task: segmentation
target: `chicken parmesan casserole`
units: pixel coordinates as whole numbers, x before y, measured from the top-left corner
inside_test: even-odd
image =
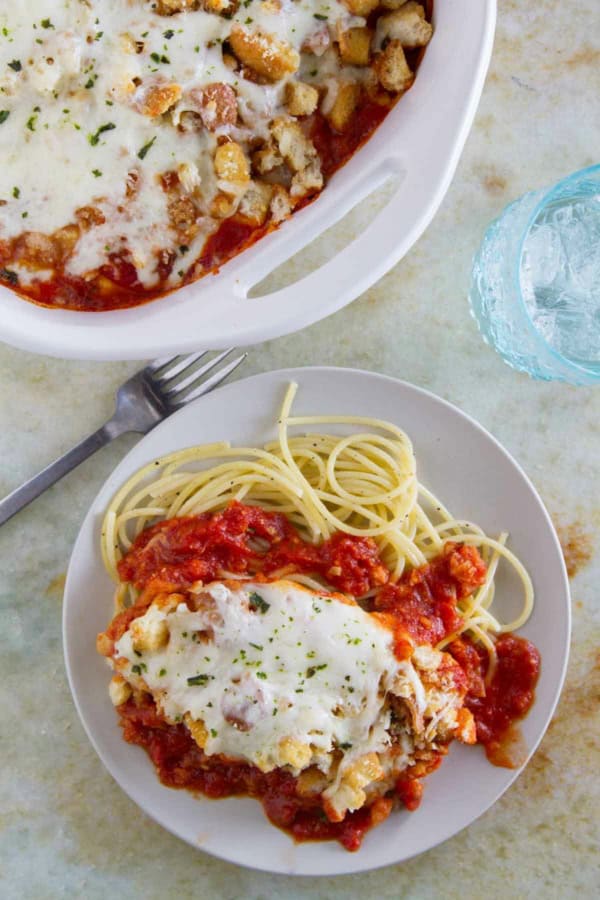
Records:
[[[259,799],[270,820],[298,840],[336,840],[349,850],[357,850],[367,830],[386,819],[395,806],[417,809],[422,795],[422,779],[438,767],[453,741],[482,744],[491,763],[513,767],[525,760],[515,724],[532,705],[541,660],[535,646],[512,632],[529,617],[534,597],[528,573],[506,545],[506,533],[493,540],[473,524],[457,521],[416,479],[415,460],[408,437],[391,423],[347,417],[325,420],[361,429],[346,438],[320,432],[288,437],[291,425],[323,424],[325,418],[291,419],[292,385],[279,420],[279,441],[263,448],[231,448],[226,444],[191,448],[150,463],[118,491],[105,516],[102,535],[103,560],[117,583],[115,617],[96,642],[113,671],[109,694],[118,712],[125,740],[146,749],[163,783],[214,798],[247,794]],[[524,588],[524,607],[516,620],[503,625],[491,609],[499,561],[512,565]]]
[[[3,1],[0,11],[0,282],[40,305],[83,310],[104,310],[131,306],[158,297],[217,268],[318,195],[329,177],[373,132],[397,98],[411,86],[422,51],[431,38],[430,3],[413,0],[32,0],[26,4]]]

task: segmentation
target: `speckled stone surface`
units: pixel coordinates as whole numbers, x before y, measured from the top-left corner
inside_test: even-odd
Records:
[[[598,859],[600,792],[600,636],[598,586],[600,580],[598,460],[599,456],[600,390],[534,382],[508,369],[482,342],[468,313],[466,297],[470,260],[485,226],[512,198],[600,159],[600,0],[500,0],[498,29],[493,62],[474,127],[451,189],[431,227],[402,263],[348,309],[298,335],[253,348],[243,374],[289,365],[330,364],[364,367],[397,376],[430,389],[465,409],[498,437],[529,472],[559,526],[571,568],[574,621],[572,653],[565,691],[550,729],[526,771],[495,807],[453,840],[403,865],[349,878],[300,880],[249,872],[212,859],[173,838],[141,814],[101,767],[78,722],[65,680],[60,633],[62,582],[76,530],[95,492],[135,439],[126,437],[100,453],[0,531],[0,712],[0,896],[6,900],[69,897],[162,900],[167,897],[234,900],[384,898],[590,898],[600,895]],[[4,494],[110,415],[113,390],[136,365],[64,363],[0,347],[0,492]],[[327,248],[335,248],[357,225],[356,219],[328,239]]]

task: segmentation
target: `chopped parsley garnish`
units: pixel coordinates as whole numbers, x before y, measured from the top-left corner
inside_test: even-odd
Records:
[[[55,27],[52,23],[50,19],[51,18],[46,18],[40,21],[40,23],[42,28],[47,29],[54,29]]]
[[[313,17],[318,20],[323,21],[329,20],[327,15],[315,13]]]
[[[132,672],[138,675],[141,675],[142,669],[141,670],[141,665],[137,664],[136,664],[132,666]]]
[[[26,126],[30,131],[34,132],[37,121],[37,114],[33,114],[35,115],[30,116],[26,124]]]
[[[95,133],[88,135],[88,140],[91,146],[97,146],[100,140],[101,135],[109,131],[116,129],[116,124],[109,122],[105,124],[100,126]]]
[[[344,750],[348,750],[352,748],[352,743],[348,742],[344,742],[344,743],[339,744],[340,749]]]
[[[211,737],[216,738],[218,734],[218,732],[216,729],[212,728],[210,730]]]
[[[97,32],[94,38],[95,41],[99,41],[103,36],[104,32],[102,31],[98,32]]]
[[[306,671],[306,678],[310,678],[314,676],[318,670],[319,671],[323,670],[327,667],[327,663],[322,664],[317,666],[310,666]]]
[[[172,29],[169,29],[164,32],[163,33],[164,38],[168,40],[172,39],[175,33]]]
[[[150,57],[155,63],[170,64],[170,59],[166,55],[157,53],[158,52],[151,52]]]
[[[270,604],[264,600],[264,599],[259,593],[255,592],[251,592],[249,596],[250,603],[250,607],[253,611],[257,611],[263,614],[267,612],[270,607]]]
[[[94,177],[98,178],[102,176],[102,172],[98,169],[94,169],[93,171],[92,169],[92,175],[93,173]]]
[[[4,268],[0,269],[0,280],[4,281],[12,285],[17,285],[19,282],[18,274],[11,270]]]
[[[159,677],[163,677],[167,674],[167,670],[165,668],[161,668],[158,674],[159,674]]]
[[[16,72],[20,72],[22,69],[22,65],[20,61],[16,59],[8,63],[8,65],[12,70]]]
[[[259,672],[256,672],[256,677],[261,679],[262,680],[266,680],[267,678],[267,674],[261,671],[257,671]]]
[[[156,140],[156,136],[155,136],[140,149],[137,155],[142,160],[144,159],[154,144]]]
[[[203,673],[187,678],[187,683],[189,686],[204,685],[208,682],[210,676],[206,673]]]
[[[12,193],[12,195],[15,199],[19,199],[20,195],[20,190],[18,187],[14,187]]]
[[[249,642],[249,646],[250,646],[257,650],[262,651],[264,646],[256,644]]]
[[[85,85],[84,84],[85,89],[89,89],[93,88],[98,77],[96,74],[89,78]]]

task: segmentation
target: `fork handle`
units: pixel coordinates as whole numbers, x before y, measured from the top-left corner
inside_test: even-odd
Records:
[[[125,431],[114,416],[100,428],[15,490],[0,501],[0,526],[39,496],[46,490],[90,456]]]

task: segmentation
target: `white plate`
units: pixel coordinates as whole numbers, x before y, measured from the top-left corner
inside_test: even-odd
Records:
[[[92,313],[36,307],[0,284],[0,340],[29,351],[66,358],[103,360],[152,358],[192,351],[204,346],[213,349],[254,344],[301,329],[335,312],[364,292],[402,258],[432,220],[450,184],[479,102],[492,50],[497,0],[438,0],[434,4],[434,36],[427,49],[413,88],[403,96],[367,144],[336,174],[320,197],[293,216],[288,222],[225,265],[217,276],[208,276],[162,299],[128,310]],[[272,271],[319,236],[389,178],[396,178],[400,185],[384,209],[347,246],[319,268],[287,287],[259,297],[249,297],[250,290]]]
[[[161,785],[144,750],[124,743],[107,691],[109,675],[105,662],[95,654],[95,638],[112,617],[112,583],[104,571],[99,552],[100,525],[104,510],[117,488],[142,465],[168,452],[195,444],[229,439],[233,444],[259,445],[274,437],[274,424],[286,387],[292,379],[299,383],[295,414],[351,414],[376,416],[398,423],[414,440],[420,480],[433,489],[456,515],[475,521],[492,534],[508,529],[510,545],[532,574],[537,599],[534,613],[521,633],[535,642],[543,658],[535,705],[522,725],[527,745],[532,753],[547,727],[561,689],[568,655],[570,616],[568,583],[560,546],[547,512],[529,480],[509,454],[480,426],[456,408],[425,391],[384,376],[353,370],[330,368],[307,368],[270,372],[233,383],[192,404],[155,429],[131,451],[102,488],[83,523],[70,561],[64,603],[64,641],[67,670],[76,706],[89,737],[106,767],[123,789],[149,816],[191,845],[241,865],[285,874],[328,875],[356,872],[399,862],[426,850],[458,832],[485,811],[511,784],[519,772],[492,767],[479,747],[454,746],[441,768],[426,780],[423,803],[416,812],[396,811],[384,824],[368,834],[361,849],[352,855],[336,843],[294,844],[288,836],[268,823],[258,802],[250,799],[206,800]],[[499,584],[499,602],[510,615],[510,583]]]

